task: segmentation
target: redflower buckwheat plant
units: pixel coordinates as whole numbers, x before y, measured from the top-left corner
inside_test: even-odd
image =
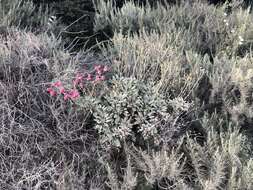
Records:
[[[73,101],[79,98],[82,94],[86,94],[93,95],[95,94],[95,89],[98,84],[100,84],[107,79],[107,75],[110,69],[107,65],[96,65],[89,71],[83,68],[82,72],[79,71],[75,74],[74,79],[71,79],[71,83],[68,79],[67,81],[59,80],[55,82],[52,82],[48,88],[47,87],[47,92],[53,97],[59,96],[63,96],[64,101],[71,100]]]

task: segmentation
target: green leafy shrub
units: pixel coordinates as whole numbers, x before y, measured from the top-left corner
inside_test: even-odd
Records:
[[[171,137],[178,129],[176,125],[176,118],[184,111],[188,111],[190,107],[185,101],[183,104],[177,104],[175,100],[169,102],[165,100],[163,96],[156,93],[154,87],[150,84],[145,84],[142,82],[133,78],[120,77],[122,78],[115,78],[111,81],[112,85],[108,94],[105,95],[97,104],[94,111],[94,115],[96,124],[95,127],[98,131],[101,137],[101,142],[105,145],[107,144],[119,147],[124,142],[133,142],[138,145],[145,146],[146,142],[157,144],[161,143],[165,139],[161,138],[164,132],[171,133]],[[169,110],[172,106],[173,111],[170,114]],[[174,121],[175,125],[170,125]]]
[[[156,141],[159,142],[157,135],[161,121],[167,117],[168,117],[166,103],[164,99],[153,92],[151,86],[147,86],[143,84],[137,80],[129,78],[116,78],[112,81],[113,85],[110,94],[104,97],[105,100],[96,106],[96,110],[94,114],[95,118],[96,124],[95,128],[98,130],[102,137],[102,143],[106,143],[108,142],[116,146],[120,146],[120,142],[129,138],[134,142],[136,137],[134,131],[141,134],[141,138],[147,139],[152,138]]]

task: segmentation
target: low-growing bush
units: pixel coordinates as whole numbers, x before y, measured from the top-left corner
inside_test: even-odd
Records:
[[[52,99],[46,91],[46,87],[55,78],[59,77],[61,73],[77,69],[76,61],[80,62],[82,59],[78,55],[74,58],[70,53],[63,51],[60,40],[45,34],[36,35],[32,33],[8,28],[7,35],[0,38],[1,43],[0,54],[0,83],[1,89],[0,93],[1,115],[0,129],[1,139],[0,149],[2,154],[0,168],[0,187],[6,189],[60,189],[68,187],[72,189],[87,189],[93,186],[94,184],[99,186],[103,184],[103,169],[101,165],[101,170],[92,170],[91,168],[100,166],[98,160],[93,160],[96,156],[97,143],[95,130],[89,127],[90,117],[89,112],[78,112],[70,103],[58,98]],[[96,176],[100,176],[99,181],[95,183],[97,177],[92,177],[87,180],[87,175]]]
[[[96,124],[95,127],[99,132],[101,136],[101,140],[102,144],[111,144],[120,147],[124,141],[131,141],[137,144],[145,145],[145,141],[152,143],[152,141],[156,144],[161,144],[162,139],[160,134],[166,130],[170,130],[172,135],[176,129],[167,125],[171,122],[173,116],[168,111],[166,100],[154,91],[152,85],[147,85],[133,78],[114,78],[112,81],[112,86],[108,95],[105,96],[96,106],[94,112],[95,120]]]
[[[61,22],[60,15],[67,23],[84,16],[83,11],[91,8],[90,0],[63,1],[63,5],[55,2],[43,1],[51,4],[58,13],[44,12],[45,7],[39,8],[29,1],[13,2],[0,0],[1,7],[0,26],[0,189],[17,190],[44,189],[55,190],[62,189],[77,190],[81,189],[102,190],[134,190],[138,189],[149,190],[177,189],[182,190],[196,189],[203,190],[229,189],[252,190],[252,144],[253,106],[251,40],[251,11],[241,7],[241,2],[235,1],[219,6],[210,5],[205,1],[182,1],[174,6],[156,1],[157,5],[134,1],[128,1],[116,8],[113,1],[96,1],[96,9],[88,13],[95,13],[95,32],[108,30],[114,33],[110,41],[96,44],[100,51],[95,53],[92,48],[87,51],[71,51],[58,33],[52,34],[63,26],[57,25]],[[89,21],[80,19],[68,28],[85,36],[89,34],[81,31],[80,27],[89,26],[89,31],[94,32]],[[74,1],[80,6],[75,14]],[[38,12],[38,17],[31,17]]]

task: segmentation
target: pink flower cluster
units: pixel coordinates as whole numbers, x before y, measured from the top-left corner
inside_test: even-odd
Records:
[[[108,66],[104,66],[104,67],[100,65],[96,66],[95,67],[96,76],[94,82],[98,82],[106,80],[105,79],[105,75],[103,74],[109,71],[109,70]]]
[[[106,79],[105,74],[109,71],[109,67],[108,66],[96,65],[91,73],[84,73],[86,74],[77,73],[73,81],[73,88],[69,90],[67,90],[64,86],[61,81],[58,81],[51,84],[50,87],[47,88],[47,92],[52,96],[63,95],[65,101],[66,100],[75,100],[79,98],[80,96],[80,91],[84,89],[85,85],[87,85],[88,82],[92,82],[94,84],[105,80]]]
[[[63,86],[61,81],[57,81],[57,82],[51,84],[51,85],[48,89],[47,87],[47,92],[52,96],[56,96],[62,94],[64,96],[64,100],[72,99],[73,100],[77,99],[80,95],[78,90],[76,89],[72,89],[68,91],[63,87],[65,86]]]

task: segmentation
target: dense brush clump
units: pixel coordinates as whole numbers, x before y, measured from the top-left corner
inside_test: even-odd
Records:
[[[76,187],[86,189],[94,182],[86,182],[85,177],[86,173],[89,169],[84,167],[87,163],[90,167],[94,162],[86,157],[93,158],[97,156],[85,156],[85,152],[97,153],[89,149],[97,143],[91,131],[84,127],[89,115],[85,113],[76,113],[74,109],[67,104],[56,99],[52,100],[45,90],[45,84],[49,82],[69,64],[70,55],[62,52],[57,40],[46,35],[35,35],[30,32],[23,32],[15,29],[9,29],[8,33],[6,38],[1,38],[0,62],[1,106],[1,143],[0,147],[2,155],[0,168],[1,172],[0,177],[0,187],[7,189],[41,189],[45,188],[52,189],[72,188]],[[99,176],[94,173],[92,176]],[[56,47],[58,52],[54,52]],[[79,172],[78,176],[74,175]]]
[[[176,131],[179,130],[179,125],[177,121],[182,113],[189,111],[190,104],[188,104],[182,100],[182,105],[178,104],[179,100],[167,100],[159,94],[154,91],[154,87],[150,84],[146,85],[142,82],[132,78],[114,78],[112,81],[112,86],[109,94],[104,97],[103,100],[97,104],[94,113],[96,123],[95,127],[99,132],[101,136],[101,140],[103,144],[111,144],[120,147],[123,142],[132,142],[141,146],[147,146],[147,143],[159,145],[159,144],[164,143],[162,137],[165,133],[172,138]],[[174,126],[170,124],[174,122]],[[169,108],[174,109],[169,111]]]
[[[225,189],[252,190],[253,186],[252,130],[253,122],[253,91],[252,38],[253,34],[251,9],[244,6],[243,1],[228,1],[222,4],[217,1],[163,0],[159,1],[69,0],[60,1],[0,0],[0,189],[15,190],[140,190],[220,190]]]

